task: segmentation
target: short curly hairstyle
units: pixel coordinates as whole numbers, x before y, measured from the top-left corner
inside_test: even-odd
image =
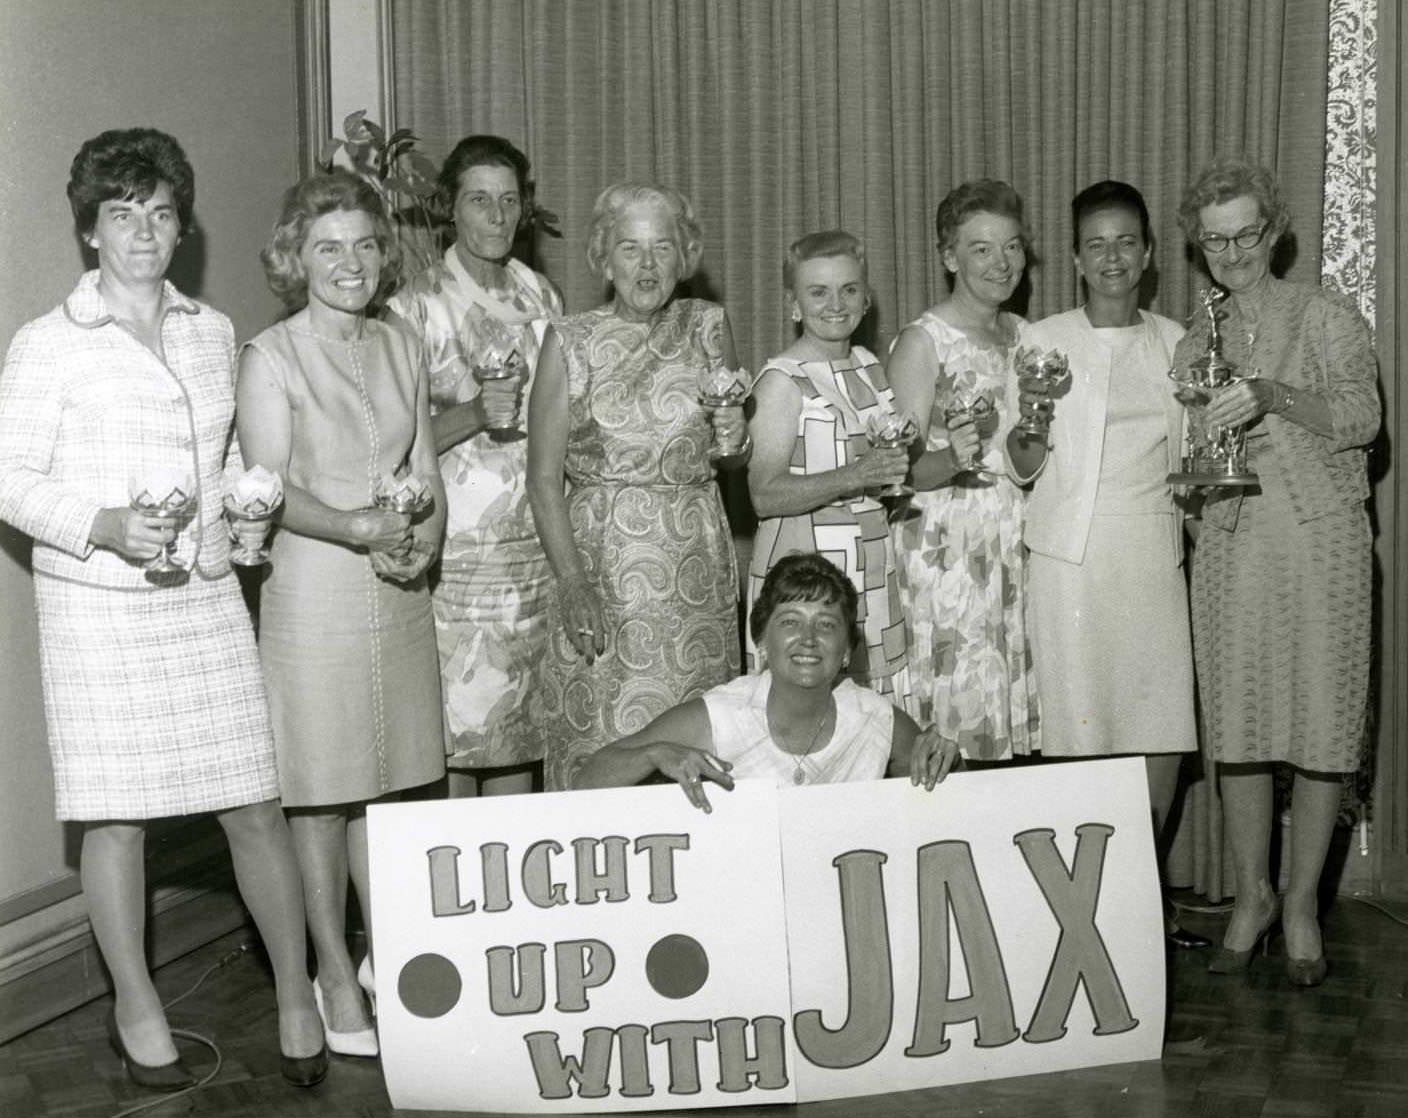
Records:
[[[280,215],[273,228],[270,239],[260,253],[268,285],[290,309],[298,309],[307,304],[307,277],[300,257],[309,229],[318,218],[334,211],[365,212],[372,218],[377,242],[382,254],[379,286],[371,301],[379,302],[394,290],[399,275],[400,251],[395,234],[379,196],[371,185],[350,171],[338,168],[332,171],[312,175],[295,184],[284,195]]]
[[[119,199],[145,202],[163,181],[171,188],[182,235],[192,226],[194,201],[194,179],[193,170],[180,144],[171,135],[152,128],[139,127],[105,131],[83,143],[72,162],[66,190],[78,232],[85,237],[93,231],[102,202]]]
[[[438,201],[448,216],[453,214],[462,175],[473,166],[499,166],[511,170],[514,174],[525,212],[531,189],[530,163],[526,155],[507,139],[496,135],[478,134],[468,136],[459,141],[444,161],[437,180]]]
[[[1183,194],[1178,210],[1178,223],[1189,242],[1195,244],[1201,230],[1200,211],[1207,206],[1225,203],[1241,196],[1250,196],[1257,200],[1261,216],[1268,222],[1273,246],[1290,225],[1290,211],[1282,198],[1275,175],[1266,167],[1237,156],[1218,158],[1205,168]]]
[[[857,632],[858,608],[858,594],[850,579],[832,562],[817,552],[799,552],[786,555],[777,561],[768,572],[749,616],[749,630],[755,642],[760,643],[771,616],[779,606],[792,602],[812,602],[835,603],[840,607],[853,643]]]
[[[597,277],[604,277],[606,260],[611,250],[611,237],[614,226],[627,210],[637,206],[657,206],[665,210],[671,218],[676,242],[683,261],[680,280],[688,279],[697,269],[703,248],[702,235],[689,199],[679,191],[658,184],[627,181],[608,186],[598,197],[594,205],[586,252],[588,265]]]
[[[941,254],[956,247],[958,232],[963,223],[976,213],[989,213],[1009,217],[1017,223],[1023,250],[1030,253],[1032,237],[1024,218],[1022,199],[1016,190],[1005,181],[992,179],[978,179],[964,182],[949,192],[938,206],[935,223],[938,247]]]
[[[783,262],[783,285],[785,291],[791,291],[795,283],[797,268],[806,261],[823,257],[847,256],[858,261],[861,266],[863,279],[868,279],[868,270],[864,246],[859,239],[844,230],[835,229],[806,234],[790,245]]]

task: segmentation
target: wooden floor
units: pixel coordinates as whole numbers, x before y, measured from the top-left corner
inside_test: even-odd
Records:
[[[1198,1118],[1403,1118],[1408,1115],[1408,929],[1381,911],[1341,897],[1325,921],[1331,971],[1323,987],[1305,992],[1287,987],[1279,942],[1242,977],[1208,976],[1200,952],[1180,952],[1172,961],[1168,1044],[1160,1061],[793,1107],[775,1106],[714,1111],[722,1118],[793,1115],[797,1118],[1063,1118],[1194,1115]],[[162,1118],[188,1114],[254,1118],[312,1115],[369,1118],[395,1114],[431,1118],[428,1112],[392,1110],[375,1061],[335,1058],[329,1078],[317,1088],[301,1091],[286,1085],[279,1075],[271,978],[245,932],[237,932],[161,969],[157,979],[163,997],[174,997],[223,959],[195,993],[170,1010],[173,1023],[218,1039],[224,1063],[210,1085],[144,1112]],[[150,1097],[127,1081],[102,1032],[106,998],[0,1047],[0,1114],[7,1118],[105,1118]],[[215,1067],[210,1050],[182,1042],[192,1068],[202,1073]],[[1214,937],[1220,932],[1222,916],[1191,914],[1184,923]],[[1400,918],[1408,917],[1408,905],[1387,905]]]

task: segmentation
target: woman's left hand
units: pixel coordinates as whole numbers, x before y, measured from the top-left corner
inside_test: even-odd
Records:
[[[372,551],[369,556],[374,571],[381,577],[393,582],[404,583],[412,581],[428,568],[436,557],[436,547],[412,535],[407,547],[384,551]]]
[[[1281,395],[1279,382],[1263,378],[1252,378],[1214,391],[1211,399],[1207,405],[1204,417],[1207,424],[1224,427],[1236,427],[1250,423],[1271,411]]]
[[[1022,420],[1036,423],[1044,430],[1049,429],[1055,406],[1055,397],[1052,384],[1038,377],[1024,374],[1018,378],[1020,416]]]
[[[952,769],[959,755],[958,743],[943,738],[936,727],[931,726],[921,731],[914,741],[910,756],[911,783],[916,786],[923,784],[926,790],[932,791],[936,784],[941,783]]]
[[[747,426],[743,408],[741,404],[719,407],[705,407],[715,430],[717,440],[723,456],[737,455],[744,447],[747,436]]]

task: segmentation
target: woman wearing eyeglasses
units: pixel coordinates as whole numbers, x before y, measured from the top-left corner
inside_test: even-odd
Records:
[[[1236,902],[1221,946],[1208,966],[1215,973],[1239,972],[1279,920],[1285,935],[1287,978],[1298,987],[1319,985],[1327,971],[1317,911],[1317,890],[1337,813],[1342,774],[1356,770],[1365,726],[1370,645],[1371,566],[1366,447],[1381,423],[1374,357],[1366,325],[1348,298],[1319,286],[1284,282],[1271,275],[1272,254],[1290,219],[1271,172],[1241,160],[1220,160],[1204,171],[1184,195],[1178,216],[1185,233],[1200,249],[1211,278],[1230,295],[1220,310],[1224,354],[1245,380],[1215,392],[1206,410],[1209,425],[1247,425],[1248,463],[1260,478],[1260,487],[1212,489],[1206,496],[1193,569],[1191,602],[1195,656],[1206,750],[1218,763],[1235,874]],[[1279,899],[1268,873],[1273,766],[1277,761],[1293,766],[1288,888]],[[1175,349],[1175,366],[1182,371],[1207,351],[1209,326],[1201,315]]]

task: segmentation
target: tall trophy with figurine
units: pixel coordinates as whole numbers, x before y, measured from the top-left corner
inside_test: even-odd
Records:
[[[1167,481],[1173,486],[1242,487],[1259,485],[1259,477],[1247,465],[1245,424],[1230,427],[1208,423],[1205,418],[1206,408],[1215,390],[1242,382],[1235,365],[1223,356],[1217,305],[1228,293],[1216,287],[1201,290],[1198,296],[1208,317],[1209,339],[1206,354],[1190,363],[1186,370],[1174,369],[1168,374],[1178,385],[1174,396],[1187,409],[1188,422],[1182,469],[1168,474]]]

